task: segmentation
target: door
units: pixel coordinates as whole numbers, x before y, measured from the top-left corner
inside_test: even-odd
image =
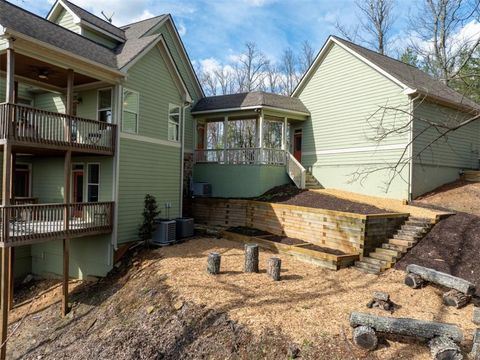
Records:
[[[297,160],[300,162],[301,162],[302,152],[302,134],[300,130],[299,132],[295,132],[294,136],[293,147],[293,154],[296,160]]]
[[[17,164],[15,172],[14,181],[14,194],[15,198],[26,198],[30,197],[30,170],[28,165]]]
[[[84,171],[82,170],[74,170],[73,173],[73,192],[72,201],[75,203],[82,203],[83,201],[84,195],[83,197],[84,189]],[[82,217],[83,213],[82,208],[81,206],[75,206],[73,210],[73,217]]]

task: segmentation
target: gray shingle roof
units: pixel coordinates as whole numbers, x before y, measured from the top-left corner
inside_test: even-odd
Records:
[[[32,37],[46,43],[73,53],[77,55],[94,61],[113,68],[117,68],[117,62],[115,53],[104,47],[82,36],[53,23],[45,19],[3,0],[0,0],[0,25],[10,30]]]
[[[126,39],[125,34],[123,30],[106,21],[87,11],[79,7],[73,3],[66,0],[62,0],[69,9],[77,15],[81,19],[95,26],[116,36],[124,40]]]
[[[257,92],[252,92],[236,94],[207,97],[205,97],[199,100],[192,110],[192,113],[199,112],[248,107],[259,107],[264,106],[276,108],[283,110],[287,110],[309,114],[308,110],[300,99],[292,97],[259,91]]]
[[[480,109],[480,105],[442,83],[416,67],[365,48],[338,37],[331,36],[336,40],[360,55],[380,68],[410,88],[417,90],[423,94],[432,96],[447,102],[470,107],[476,109]]]

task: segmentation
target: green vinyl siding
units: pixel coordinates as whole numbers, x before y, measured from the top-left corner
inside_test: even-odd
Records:
[[[196,164],[194,168],[194,182],[205,182],[211,184],[212,188],[212,196],[217,197],[231,198],[246,197],[255,197],[261,195],[273,187],[289,183],[290,179],[288,177],[284,166],[254,165],[231,165],[209,164]]]
[[[19,83],[19,98],[33,101],[34,97],[34,95],[30,92],[31,86],[28,85],[24,83]],[[0,77],[0,103],[6,102],[6,84],[5,77]]]
[[[138,228],[142,220],[143,201],[146,194],[155,195],[161,213],[159,216],[164,218],[168,217],[172,218],[179,216],[180,168],[180,149],[176,147],[122,138],[120,150],[119,194],[118,207],[118,243],[126,242],[138,239]],[[171,203],[169,214],[165,207],[165,203]]]
[[[302,124],[292,127],[291,134],[295,128],[303,128],[302,164],[311,170],[319,182],[325,187],[362,192],[367,194],[405,199],[408,197],[408,165],[402,172],[401,176],[396,176],[387,191],[386,181],[390,176],[387,171],[380,171],[360,180],[355,178],[356,172],[365,173],[374,169],[378,170],[394,163],[399,159],[409,139],[408,131],[402,134],[394,134],[378,143],[372,139],[377,133],[378,125],[381,120],[386,128],[407,124],[408,116],[393,112],[384,114],[377,113],[382,106],[398,106],[408,111],[409,99],[402,92],[402,88],[338,45],[333,44],[326,55],[313,74],[299,96],[311,113],[311,118]]]
[[[107,35],[101,33],[94,30],[89,29],[84,26],[83,25],[82,32],[83,36],[93,41],[110,49],[113,49],[120,44],[118,41],[112,38]]]
[[[460,171],[464,169],[478,169],[479,163],[479,154],[480,124],[475,122],[450,133],[446,137],[442,137],[437,141],[433,142],[439,136],[439,132],[434,128],[429,126],[423,119],[441,124],[446,124],[450,126],[460,123],[474,115],[426,101],[415,103],[414,110],[414,123],[413,132],[415,140],[413,147],[414,165],[413,197],[418,196],[446,183],[454,181],[458,179]]]
[[[35,95],[34,106],[36,108],[48,111],[60,113],[65,113],[66,109],[65,105],[64,96],[59,94],[51,93],[46,93],[42,94]]]
[[[81,30],[80,25],[75,23],[74,20],[73,16],[67,11],[66,10],[62,10],[54,22],[63,27],[74,32],[79,33],[80,33]]]

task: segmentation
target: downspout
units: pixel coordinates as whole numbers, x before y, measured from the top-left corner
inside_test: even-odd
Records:
[[[413,108],[414,108],[413,104],[413,100],[411,96],[409,96],[409,119],[410,123],[409,138],[409,149],[408,153],[409,159],[409,172],[408,195],[408,200],[409,202],[413,200],[413,133],[414,121]]]
[[[123,86],[119,84],[116,86],[117,92],[115,109],[116,111],[115,121],[117,126],[114,161],[113,178],[113,189],[114,213],[114,220],[112,236],[112,246],[114,251],[118,250],[118,210],[119,206],[118,202],[119,198],[119,180],[120,158],[120,129],[122,121],[123,111],[122,113],[123,101]]]
[[[180,182],[179,205],[179,216],[182,217],[183,215],[183,204],[184,176],[184,164],[185,142],[185,115],[186,111],[192,104],[186,101],[182,107],[181,131],[181,136],[180,159]]]

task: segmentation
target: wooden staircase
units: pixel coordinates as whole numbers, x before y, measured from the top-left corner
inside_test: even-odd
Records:
[[[434,224],[430,219],[410,217],[396,232],[387,242],[383,243],[382,246],[377,248],[367,256],[363,257],[360,261],[355,261],[355,268],[363,272],[375,274],[379,274],[384,271],[390,268],[410,249],[430,231]]]
[[[305,174],[305,188],[308,189],[323,189],[323,188],[316,178],[308,171]]]

